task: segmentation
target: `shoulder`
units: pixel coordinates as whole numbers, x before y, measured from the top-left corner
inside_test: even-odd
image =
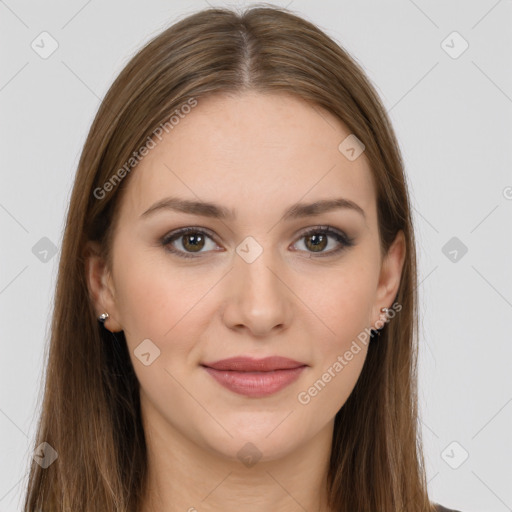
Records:
[[[454,509],[450,509],[443,506],[439,504],[436,504],[436,512],[461,512],[459,511]]]

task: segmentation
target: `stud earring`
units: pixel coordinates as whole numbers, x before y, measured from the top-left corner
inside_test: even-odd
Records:
[[[383,328],[382,326],[380,329],[371,329],[370,332],[370,338],[373,339],[381,335],[381,332]],[[387,316],[389,309],[385,307],[384,307],[379,310]]]
[[[109,314],[105,312],[106,313],[102,313],[98,318],[98,322],[99,320],[103,325],[108,318],[109,318]]]

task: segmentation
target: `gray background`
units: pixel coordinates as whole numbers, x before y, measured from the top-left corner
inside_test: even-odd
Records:
[[[421,307],[420,404],[429,489],[433,500],[466,512],[503,512],[512,509],[512,385],[511,381],[512,259],[511,227],[512,207],[511,138],[512,132],[511,1],[334,1],[276,1],[317,24],[346,49],[363,66],[384,101],[400,141],[411,190],[418,241]],[[0,426],[0,512],[19,511],[37,417],[36,413],[65,213],[81,148],[100,101],[118,72],[141,45],[180,17],[209,5],[204,1],[110,1],[86,0],[33,2],[0,0],[0,84],[2,171],[0,194],[1,259],[0,274],[1,347]],[[50,49],[50,40],[40,41],[45,30],[58,42],[58,49],[45,60],[31,48],[32,42]],[[247,5],[222,3],[211,0],[210,5]],[[470,46],[459,56],[465,40]]]

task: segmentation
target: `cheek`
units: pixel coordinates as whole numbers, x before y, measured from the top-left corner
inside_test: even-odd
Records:
[[[200,336],[200,330],[204,328],[197,320],[201,312],[201,299],[214,283],[212,279],[186,279],[182,271],[163,261],[149,258],[142,253],[133,252],[118,264],[116,277],[120,284],[117,289],[117,301],[128,348],[134,369],[142,388],[156,406],[164,413],[170,399],[185,408],[188,398],[179,385],[189,370],[188,361]],[[145,353],[150,355],[144,361]]]
[[[132,350],[144,339],[149,338],[162,349],[167,349],[172,342],[172,354],[191,351],[196,332],[203,328],[200,321],[202,308],[206,304],[208,291],[215,286],[219,277],[206,270],[185,270],[167,260],[165,256],[159,255],[155,256],[141,250],[128,253],[117,261],[116,274],[116,303],[128,344]]]
[[[368,278],[368,273],[362,268],[349,273],[333,274],[324,290],[316,289],[314,294],[310,292],[309,299],[316,316],[311,315],[309,325],[310,338],[315,340],[314,359],[314,368],[297,398],[299,402],[306,412],[320,422],[326,421],[334,416],[344,404],[352,392],[360,375],[366,358],[369,340],[369,320],[375,287],[372,280]]]
[[[346,259],[337,269],[315,277],[315,287],[312,282],[302,288],[307,295],[307,304],[315,314],[310,316],[309,329],[310,335],[315,341],[315,368],[302,391],[300,403],[310,403],[320,418],[333,417],[349,397],[360,375],[366,358],[369,340],[370,317],[377,287],[378,263],[370,254],[361,251],[356,255]]]
[[[322,278],[310,283],[303,283],[307,285],[303,289],[307,297],[306,303],[313,312],[318,320],[317,325],[318,338],[324,340],[324,347],[326,351],[339,350],[352,341],[371,324],[371,313],[376,294],[377,282],[375,263],[369,258],[364,258],[364,254],[346,261],[336,269],[324,274]]]

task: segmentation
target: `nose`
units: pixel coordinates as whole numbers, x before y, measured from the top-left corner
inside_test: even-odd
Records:
[[[294,296],[287,281],[291,279],[290,274],[279,261],[277,257],[272,257],[271,250],[264,251],[252,262],[236,255],[233,266],[228,278],[224,284],[225,304],[223,312],[223,321],[228,328],[241,331],[246,330],[254,337],[268,337],[275,331],[284,330],[290,326],[292,321]]]

